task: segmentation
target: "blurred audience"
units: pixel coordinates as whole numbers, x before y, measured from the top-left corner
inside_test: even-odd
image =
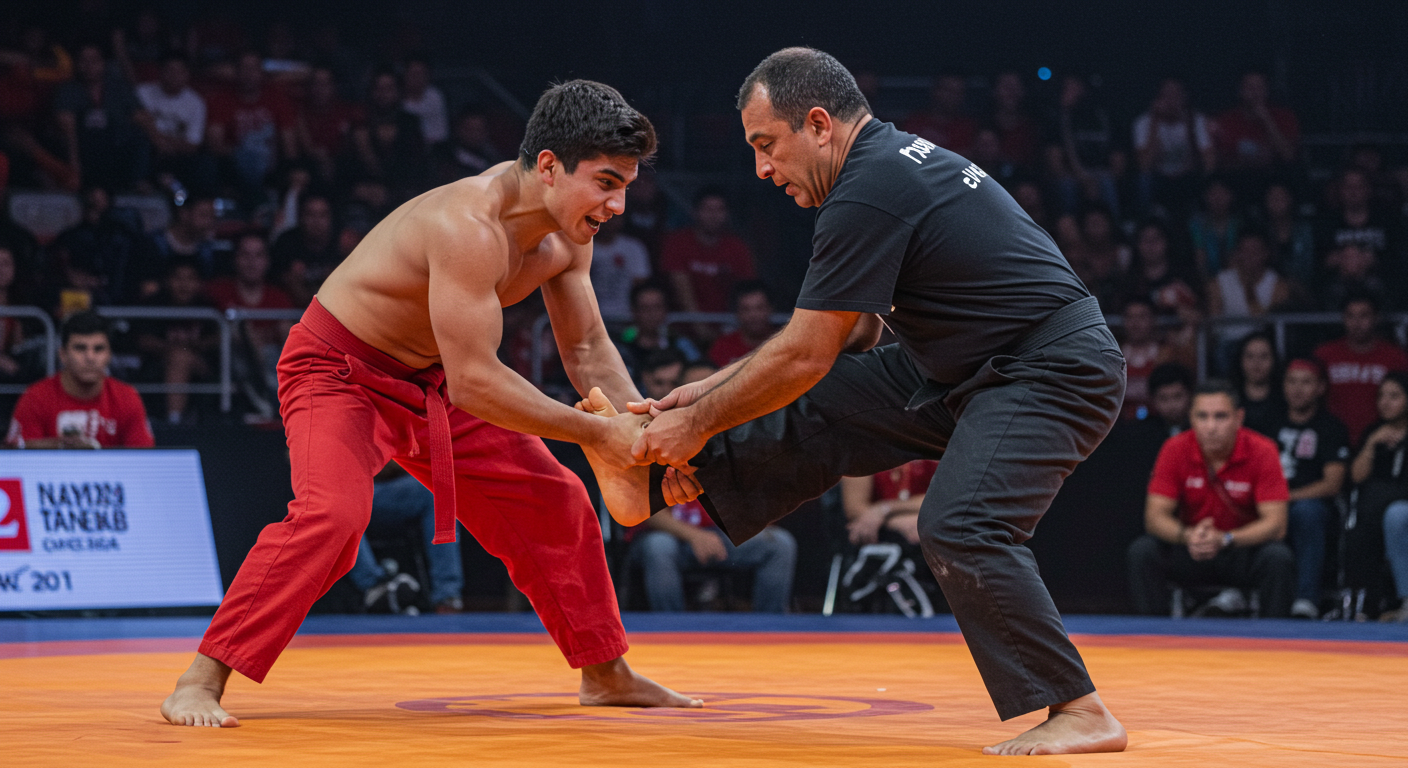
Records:
[[[626,222],[625,217],[616,215],[604,222],[594,238],[590,276],[601,315],[609,321],[629,319],[631,315],[631,291],[652,276],[650,256],[645,246],[639,239],[624,233]]]
[[[143,378],[175,387],[213,378],[216,367],[214,356],[220,337],[211,321],[203,319],[179,319],[145,320],[136,322],[137,347],[144,356]],[[186,257],[176,257],[169,262],[163,286],[158,293],[146,302],[149,306],[167,308],[208,309],[213,307],[204,294],[202,280],[196,261]],[[190,392],[172,390],[164,395],[166,421],[175,424],[191,421],[196,415],[189,408],[191,397]]]
[[[423,548],[429,573],[428,598],[437,614],[461,613],[464,607],[462,596],[464,578],[458,541],[434,545],[434,496],[427,488],[392,461],[375,477],[370,524],[360,543],[357,558],[349,576],[353,584],[363,592],[363,608],[372,613],[416,613],[415,602],[423,588],[411,575],[397,568],[392,571],[376,560],[368,537],[412,533],[416,546]]]
[[[1190,107],[1185,83],[1175,78],[1167,78],[1161,84],[1148,110],[1133,122],[1133,144],[1137,166],[1141,175],[1142,207],[1146,209],[1158,205],[1171,212],[1183,211],[1194,196],[1200,175],[1212,172],[1217,167],[1208,118]]]
[[[1379,608],[1387,596],[1383,594],[1385,557],[1389,560],[1397,597],[1401,602],[1408,596],[1408,532],[1408,475],[1405,471],[1405,455],[1408,451],[1408,373],[1393,371],[1386,374],[1377,387],[1376,400],[1377,421],[1371,426],[1350,467],[1350,475],[1356,486],[1352,512],[1345,524],[1343,565],[1345,586],[1356,593],[1354,618],[1361,621],[1380,613]],[[1408,621],[1408,605],[1401,605],[1397,610],[1383,612],[1380,617],[1387,621]]]
[[[729,293],[736,281],[755,278],[754,264],[751,250],[741,239],[729,232],[729,206],[721,189],[705,188],[694,198],[693,225],[672,233],[665,240],[661,253],[661,270],[669,276],[682,312],[724,312],[728,310]]]
[[[1341,339],[1324,343],[1315,349],[1314,356],[1325,369],[1328,381],[1326,409],[1347,427],[1352,445],[1359,445],[1367,429],[1377,416],[1378,387],[1388,373],[1408,371],[1408,355],[1398,346],[1378,337],[1378,304],[1371,295],[1356,295],[1348,297],[1342,307],[1344,335]]]
[[[721,336],[710,347],[709,358],[715,365],[721,368],[749,354],[775,333],[776,329],[771,320],[773,309],[766,285],[760,281],[750,280],[738,283],[732,289],[730,302],[735,318],[736,329]]]
[[[1270,434],[1270,425],[1282,417],[1285,407],[1281,387],[1280,357],[1277,352],[1274,339],[1269,333],[1263,330],[1258,330],[1246,336],[1237,344],[1233,358],[1230,380],[1238,394],[1240,406],[1244,413],[1246,426],[1263,434]]]
[[[644,282],[631,290],[631,314],[632,324],[623,329],[618,337],[618,344],[629,368],[638,365],[652,352],[669,349],[676,350],[686,362],[695,362],[703,357],[695,343],[687,337],[674,333],[666,324],[669,307],[665,289],[657,283]]]

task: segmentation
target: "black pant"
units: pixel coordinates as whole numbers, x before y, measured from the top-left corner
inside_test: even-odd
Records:
[[[734,542],[742,542],[845,477],[879,473],[916,459],[942,459],[921,509],[919,522],[923,552],[954,613],[1000,716],[1004,719],[1083,696],[1094,690],[1081,658],[1067,636],[1026,542],[1065,478],[1104,438],[1118,414],[1124,390],[1124,360],[1098,313],[1090,326],[1089,302],[1084,327],[1061,335],[1035,333],[1011,355],[995,356],[969,380],[951,387],[926,380],[905,352],[893,345],[856,355],[843,355],[820,383],[789,406],[715,436],[692,462],[706,494],[703,502]],[[1036,330],[1051,330],[1055,315]]]
[[[1387,570],[1385,566],[1384,513],[1393,502],[1408,498],[1408,484],[1402,481],[1370,478],[1356,488],[1352,495],[1352,514],[1346,522],[1343,534],[1343,565],[1345,587],[1352,589],[1364,589],[1367,593],[1365,604],[1370,613],[1375,613],[1386,596]]]
[[[1192,558],[1186,546],[1166,543],[1150,535],[1143,535],[1132,544],[1127,552],[1131,593],[1137,612],[1148,615],[1168,615],[1170,611],[1169,582],[1184,586],[1227,586],[1258,590],[1262,616],[1269,618],[1289,618],[1296,588],[1295,555],[1287,545],[1279,541],[1248,547],[1225,548],[1210,560],[1198,561]]]

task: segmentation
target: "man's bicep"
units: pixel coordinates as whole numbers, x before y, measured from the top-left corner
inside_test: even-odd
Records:
[[[447,376],[452,380],[475,367],[497,360],[497,349],[502,337],[502,309],[494,288],[495,275],[489,270],[478,270],[465,258],[437,258],[433,255],[430,260],[429,291],[429,313],[433,332]]]

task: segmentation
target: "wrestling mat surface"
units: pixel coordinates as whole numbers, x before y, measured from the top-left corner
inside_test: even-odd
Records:
[[[450,617],[313,617],[261,686],[234,675],[223,704],[243,722],[237,730],[167,726],[156,710],[190,660],[206,619],[1,620],[0,625],[0,716],[7,726],[0,761],[5,766],[227,765],[526,766],[1056,766],[1404,766],[1408,758],[1408,627],[1287,622],[1069,617],[1067,623],[1106,702],[1130,731],[1130,750],[1121,755],[1008,758],[982,756],[979,750],[1040,722],[1039,714],[999,723],[951,617],[912,622],[896,617],[765,617],[739,614],[627,615],[633,667],[665,685],[706,699],[703,711],[586,708],[576,705],[577,673],[569,669],[531,614],[481,614]]]

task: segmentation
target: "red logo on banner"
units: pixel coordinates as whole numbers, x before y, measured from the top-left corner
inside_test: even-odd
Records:
[[[31,547],[28,534],[21,481],[17,479],[0,479],[0,551],[30,551]]]

